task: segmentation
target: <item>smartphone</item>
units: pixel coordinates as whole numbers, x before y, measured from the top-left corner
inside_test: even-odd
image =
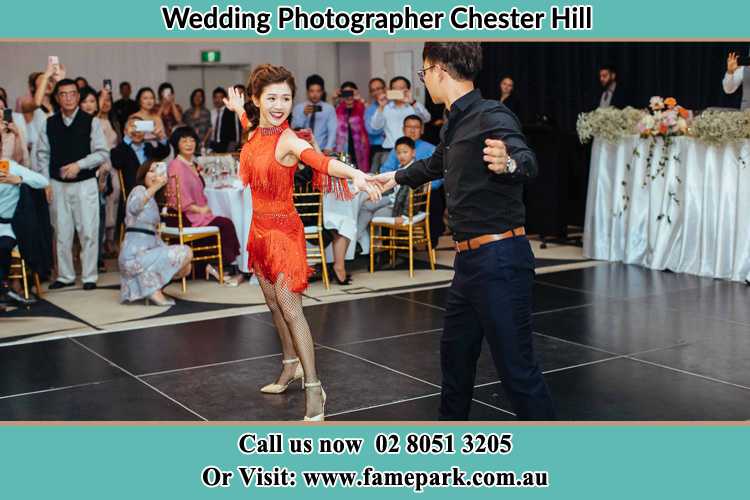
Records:
[[[112,91],[112,80],[110,79],[104,79],[103,82],[103,88],[107,90],[107,91],[111,93]]]
[[[401,90],[388,90],[387,92],[387,96],[388,100],[404,101],[404,92]]]
[[[59,60],[58,56],[49,56],[48,59],[48,63],[51,65],[59,65]]]
[[[342,90],[341,93],[341,97],[346,98],[355,96],[354,95],[354,91],[352,90],[346,89],[348,90]]]
[[[154,173],[159,177],[165,177],[167,174],[167,163],[162,161],[163,162],[157,162],[154,164],[155,168]]]
[[[153,132],[155,128],[154,121],[150,120],[136,120],[134,123],[136,132]]]
[[[162,93],[162,97],[164,98],[168,97],[172,95],[172,93],[171,89],[167,88],[165,88]]]
[[[322,112],[322,105],[318,105],[320,104],[316,105],[313,105],[313,108],[314,112]]]
[[[3,111],[3,121],[9,124],[13,122],[13,118],[12,113],[13,115],[13,110],[10,108],[5,108]]]
[[[296,131],[295,129],[295,134],[301,139],[306,140],[304,141],[311,142],[312,140],[312,134],[310,130],[308,129],[297,129]]]
[[[9,171],[10,165],[9,160],[0,160],[0,172],[7,174],[9,173]]]

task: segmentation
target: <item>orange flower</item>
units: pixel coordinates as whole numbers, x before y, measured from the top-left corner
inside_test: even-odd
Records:
[[[689,114],[690,112],[686,108],[680,107],[678,110],[678,112],[681,117],[686,119],[689,118]]]
[[[677,103],[676,99],[672,97],[669,97],[664,100],[665,105],[669,108],[674,108],[677,104]]]
[[[666,124],[662,123],[659,127],[659,132],[664,135],[669,131],[668,127]]]

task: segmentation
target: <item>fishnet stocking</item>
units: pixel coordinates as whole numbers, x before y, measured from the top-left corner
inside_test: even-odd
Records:
[[[279,275],[275,284],[270,283],[258,273],[256,274],[265,298],[270,310],[281,341],[285,359],[299,357],[305,374],[305,382],[309,383],[318,381],[315,359],[314,343],[309,326],[303,314],[301,294],[292,292],[287,288],[283,274]],[[322,412],[322,393],[320,387],[306,389],[306,416],[313,416]],[[293,377],[296,365],[292,364],[284,367],[278,383],[284,384]]]

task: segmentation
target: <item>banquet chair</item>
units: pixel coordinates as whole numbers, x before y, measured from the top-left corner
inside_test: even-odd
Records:
[[[20,279],[23,287],[24,299],[28,300],[30,296],[29,291],[29,277],[33,275],[34,286],[36,290],[37,297],[41,299],[43,295],[38,273],[31,271],[22,257],[17,247],[12,250],[11,257],[10,274],[8,275],[8,279]]]
[[[375,249],[390,251],[390,265],[395,266],[395,256],[397,250],[407,250],[409,254],[409,276],[414,277],[414,250],[417,245],[426,244],[431,270],[435,271],[435,255],[430,237],[429,218],[429,211],[431,192],[431,184],[428,183],[420,189],[410,191],[408,199],[408,215],[395,217],[374,217],[370,224],[370,273],[374,273]]]
[[[181,245],[188,245],[192,248],[194,256],[190,262],[207,261],[218,261],[219,283],[224,284],[223,264],[221,250],[221,239],[219,228],[215,226],[195,227],[185,227],[183,223],[183,214],[178,177],[170,175],[166,187],[166,195],[161,203],[161,219],[167,225],[161,229],[161,238],[168,243],[174,243],[176,239]],[[202,242],[210,238],[215,242],[208,242],[203,246],[194,246],[195,242]],[[182,277],[182,292],[185,293],[187,289],[187,279]],[[173,207],[169,202],[170,198],[176,200]]]
[[[316,247],[312,248],[306,245],[307,256],[309,260],[320,261],[322,268],[322,277],[326,289],[329,289],[329,279],[323,238],[322,209],[322,204],[323,196],[321,192],[312,190],[309,185],[295,190],[294,195],[294,204],[299,216],[302,220],[307,222],[304,227],[305,241],[311,240]]]

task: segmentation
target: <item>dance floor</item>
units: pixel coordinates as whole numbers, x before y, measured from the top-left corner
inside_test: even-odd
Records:
[[[561,420],[750,420],[750,286],[617,264],[605,264],[592,267],[538,275],[535,288],[534,340],[540,361],[558,408]],[[279,344],[267,312],[0,347],[0,420],[293,420],[303,417],[303,393],[297,384],[282,395],[262,395],[257,388],[273,380],[280,368]],[[440,385],[439,349],[446,287],[308,306],[305,310],[316,340],[319,369],[329,396],[327,411],[330,420],[436,420]],[[477,370],[472,420],[508,420],[514,417],[485,345]]]

